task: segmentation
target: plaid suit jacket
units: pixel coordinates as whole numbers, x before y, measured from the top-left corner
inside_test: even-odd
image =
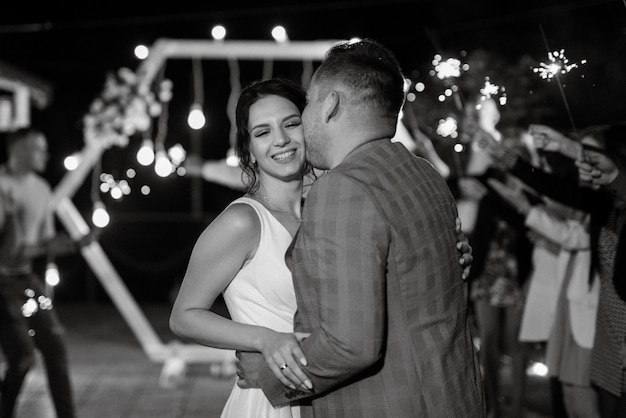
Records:
[[[456,205],[446,183],[427,161],[412,154],[402,145],[385,140],[378,140],[363,145],[349,155],[344,162],[316,181],[308,194],[303,211],[303,223],[286,257],[293,276],[298,306],[295,322],[295,330],[312,333],[302,344],[309,364],[306,369],[314,386],[314,395],[288,390],[267,370],[262,372],[260,383],[267,397],[275,405],[302,399],[302,416],[329,417],[482,417],[485,413],[478,361],[468,326],[467,307],[467,284],[462,280],[455,229]]]

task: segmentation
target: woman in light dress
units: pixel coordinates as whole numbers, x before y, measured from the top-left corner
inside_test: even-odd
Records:
[[[291,366],[287,371],[284,365],[290,355],[304,364],[305,360],[297,341],[307,335],[293,333],[293,320],[296,304],[291,274],[284,261],[284,255],[300,225],[305,153],[301,114],[306,102],[302,89],[289,81],[275,79],[252,84],[242,91],[236,108],[237,140],[236,148],[247,186],[247,193],[230,204],[203,232],[195,244],[182,284],[171,313],[170,326],[177,335],[203,345],[220,348],[267,353],[274,352],[273,347],[287,343],[289,349],[278,358],[265,357],[269,366],[286,385],[292,385],[285,377],[285,373],[295,373],[306,379],[302,371]],[[260,389],[241,389],[235,384],[222,413],[222,418],[283,418],[300,416],[298,406],[273,408]],[[222,292],[232,320],[211,312],[210,308]]]

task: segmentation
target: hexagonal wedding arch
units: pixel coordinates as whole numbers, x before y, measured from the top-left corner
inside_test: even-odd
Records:
[[[284,43],[278,43],[271,41],[237,41],[183,40],[161,39],[155,42],[147,59],[143,61],[136,73],[141,83],[151,84],[159,70],[168,59],[278,60],[311,62],[323,60],[326,52],[336,41],[292,41]],[[196,363],[221,362],[226,363],[234,360],[234,352],[230,350],[215,349],[195,344],[184,344],[177,342],[164,343],[156,333],[98,242],[94,241],[80,249],[82,255],[125,320],[140,343],[143,350],[152,361],[165,363],[163,370],[172,362]],[[80,164],[75,170],[68,172],[55,188],[52,208],[72,239],[78,240],[90,233],[90,227],[70,200],[107,147],[85,140],[85,145],[79,154]]]

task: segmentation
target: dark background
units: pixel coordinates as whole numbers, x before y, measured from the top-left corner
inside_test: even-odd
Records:
[[[626,119],[626,4],[621,0],[538,1],[365,0],[361,1],[264,1],[262,5],[232,0],[195,2],[176,1],[165,5],[112,1],[69,7],[52,3],[25,2],[3,6],[0,15],[0,59],[46,81],[52,88],[52,102],[46,109],[34,111],[33,121],[47,132],[51,148],[51,159],[46,175],[53,186],[64,176],[63,157],[82,148],[81,120],[93,99],[100,93],[107,73],[125,67],[135,70],[139,64],[132,51],[139,42],[149,46],[159,38],[210,39],[210,30],[216,23],[226,26],[228,40],[269,40],[272,26],[283,24],[292,40],[347,39],[357,36],[376,39],[394,51],[407,77],[433,85],[431,60],[436,53],[476,63],[461,82],[462,94],[471,94],[470,89],[486,75],[507,88],[508,106],[502,109],[502,125],[525,126],[529,123],[546,123],[565,131],[590,125]],[[102,195],[113,221],[100,235],[101,244],[137,300],[168,300],[182,276],[194,241],[207,223],[239,192],[206,182],[197,189],[190,178],[172,176],[163,180],[133,161],[140,141],[132,141],[127,147],[108,150],[102,158],[102,170],[120,177],[131,166],[139,172],[131,184],[135,191],[118,203]],[[223,159],[228,148],[229,123],[225,111],[229,88],[227,63],[216,61],[203,61],[204,93],[208,125],[197,134],[193,134],[184,121],[193,92],[190,60],[170,60],[165,73],[174,83],[166,144],[180,143],[188,149],[192,135],[199,135],[204,159]],[[79,255],[59,260],[63,281],[56,291],[59,298],[100,300],[108,298]],[[563,77],[563,95],[556,81],[541,80],[530,68],[547,61],[547,51],[564,48],[572,63],[587,59],[587,63]],[[419,100],[421,125],[430,135],[434,120],[449,111],[426,93]],[[91,183],[87,180],[73,200],[87,220],[91,209]],[[273,75],[299,79],[302,65],[275,62]],[[242,85],[261,77],[262,63],[241,63]],[[153,188],[151,196],[142,196],[137,189],[144,183]],[[192,210],[192,193],[201,201],[201,211]],[[450,143],[432,137],[438,148],[450,147]]]

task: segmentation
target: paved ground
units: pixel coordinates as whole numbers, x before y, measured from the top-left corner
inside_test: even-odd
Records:
[[[138,418],[159,417],[168,418],[191,417],[218,417],[234,381],[232,376],[226,377],[219,375],[220,368],[205,364],[189,365],[183,381],[176,388],[165,388],[158,384],[163,364],[150,361],[122,317],[112,305],[62,305],[57,302],[57,310],[66,328],[72,379],[79,418]],[[37,366],[28,376],[20,401],[17,418],[55,418],[48,392],[41,360]],[[167,328],[168,306],[144,306],[143,309],[163,341],[167,342],[174,338]]]
[[[167,389],[158,384],[163,364],[150,361],[122,317],[112,305],[104,304],[57,304],[57,310],[67,330],[67,342],[70,356],[72,377],[79,418],[192,418],[196,417],[217,418],[234,382],[233,376],[223,376],[219,365],[193,364],[188,367],[184,380],[176,387]],[[54,418],[54,414],[48,394],[44,373],[40,361],[37,366],[28,376],[19,404],[18,418]],[[551,416],[546,380],[530,377],[524,418],[546,418]],[[141,306],[164,343],[175,339],[166,326],[170,308],[165,305]],[[504,391],[510,390],[510,382],[506,383],[508,375],[506,363],[503,363],[503,379],[508,386]]]

